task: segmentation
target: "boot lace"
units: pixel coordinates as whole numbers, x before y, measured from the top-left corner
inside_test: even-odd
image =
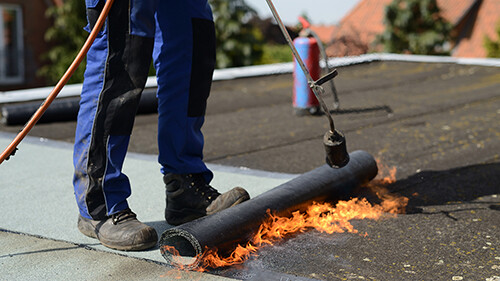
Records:
[[[132,218],[136,219],[136,214],[129,209],[128,209],[121,211],[111,216],[113,225],[117,225],[119,222]]]
[[[202,195],[206,201],[210,202],[214,200],[221,194],[218,191],[208,184],[206,182],[202,174],[189,174],[188,177],[190,181],[190,188],[194,188],[195,193],[198,193]]]

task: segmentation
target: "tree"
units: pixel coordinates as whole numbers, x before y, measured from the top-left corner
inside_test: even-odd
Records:
[[[86,40],[88,33],[82,28],[87,24],[86,17],[86,12],[85,1],[79,0],[65,0],[63,6],[53,6],[47,10],[47,16],[53,18],[54,25],[45,32],[45,40],[54,46],[42,57],[46,62],[45,66],[41,67],[38,74],[44,77],[48,83],[52,84],[57,82],[62,76],[75,58]],[[78,83],[83,81],[83,75],[85,68],[85,59],[69,81],[69,83]]]
[[[393,0],[393,2],[386,7],[384,21],[386,28],[384,32],[376,38],[376,43],[383,43],[384,51],[394,53],[404,53],[434,55],[440,55],[449,54],[448,50],[444,47],[450,38],[450,34],[452,27],[440,14],[440,10],[437,4],[436,0]]]
[[[497,25],[496,31],[498,38],[496,41],[491,39],[487,36],[485,36],[484,43],[485,48],[486,48],[488,58],[489,57],[500,58],[500,21]]]
[[[215,19],[216,38],[217,50],[217,67],[222,68],[240,66],[251,65],[260,60],[263,52],[263,36],[259,29],[250,23],[251,17],[256,16],[256,12],[246,4],[244,0],[210,0],[212,7]]]
[[[256,16],[256,12],[246,4],[244,0],[210,0],[215,18],[217,53],[217,67],[222,68],[226,67],[250,65],[260,60],[263,50],[262,34],[255,26],[248,23],[251,17]],[[82,47],[88,35],[82,28],[87,24],[85,1],[81,0],[65,0],[63,6],[55,6],[47,9],[47,16],[53,18],[54,24],[45,34],[46,41],[54,46],[42,57],[46,64],[40,68],[38,74],[44,77],[48,83],[52,84],[57,82],[66,71]],[[82,83],[86,63],[85,59],[70,80],[69,83]],[[154,75],[154,69],[150,69],[150,75]]]

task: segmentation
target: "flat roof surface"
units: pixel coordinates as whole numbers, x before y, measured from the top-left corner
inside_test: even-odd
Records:
[[[262,249],[259,254],[240,267],[214,271],[207,277],[264,280],[342,280],[355,278],[373,280],[500,280],[500,120],[500,68],[450,63],[382,61],[341,67],[335,83],[340,99],[340,109],[333,114],[336,127],[345,133],[348,150],[366,150],[386,166],[397,168],[397,182],[389,186],[390,191],[410,198],[407,214],[375,221],[371,220],[355,221],[354,225],[365,237],[355,234],[323,234],[313,231],[291,237],[275,246]],[[157,250],[135,253],[115,253],[78,233],[76,226],[77,211],[72,192],[71,144],[75,126],[74,122],[38,124],[30,134],[31,138],[20,145],[17,155],[0,167],[2,205],[0,260],[2,275],[19,279],[32,279],[41,267],[43,279],[58,279],[75,274],[77,280],[84,267],[96,268],[96,273],[88,278],[121,279],[123,260],[135,266],[126,267],[132,279],[153,279],[172,268],[165,266]],[[245,186],[253,196],[324,164],[323,135],[329,127],[325,116],[294,116],[291,100],[293,82],[291,73],[214,82],[204,128],[206,161],[213,165],[216,177],[213,185],[222,191],[234,185]],[[132,207],[141,219],[161,231],[169,227],[162,221],[164,204],[161,176],[156,161],[156,114],[137,116],[125,169],[133,184]],[[21,127],[0,125],[0,132],[16,133]],[[0,134],[0,142],[4,148],[13,135]],[[364,196],[366,192],[361,190],[351,196]],[[72,267],[56,261],[71,261]],[[197,277],[182,276],[186,281]],[[104,261],[95,265],[95,259]]]

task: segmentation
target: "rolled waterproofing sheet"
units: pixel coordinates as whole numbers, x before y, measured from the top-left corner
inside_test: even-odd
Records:
[[[303,210],[313,201],[321,202],[347,195],[354,188],[370,181],[377,175],[378,171],[376,162],[370,154],[364,151],[355,151],[350,154],[350,161],[344,168],[334,169],[325,165],[303,174],[256,197],[231,208],[222,211],[167,230],[162,234],[159,242],[161,254],[170,264],[175,264],[174,257],[171,252],[165,250],[165,246],[174,247],[182,257],[191,257],[190,264],[182,264],[188,267],[195,267],[199,264],[201,255],[205,247],[218,249],[219,253],[227,253],[233,249],[237,243],[245,243],[267,217],[268,210],[278,215],[288,215],[297,210]]]
[[[76,120],[78,114],[80,98],[66,98],[64,99],[56,99],[49,107],[38,122],[39,123],[59,122]],[[6,125],[21,125],[26,123],[41,105],[42,101],[34,101],[14,104],[4,105],[0,112],[1,117],[0,122]],[[145,89],[142,93],[138,108],[138,114],[148,114],[157,112],[158,102],[156,96],[156,89]]]

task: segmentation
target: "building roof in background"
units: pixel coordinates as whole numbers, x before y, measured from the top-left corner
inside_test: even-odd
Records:
[[[383,21],[385,8],[392,0],[362,0],[342,19],[336,33],[332,39],[332,44],[327,49],[327,54],[330,56],[346,56],[359,55],[368,52],[370,43],[376,38],[376,35],[382,33],[385,28]]]
[[[496,0],[482,0],[479,9],[475,10],[471,16],[471,21],[463,31],[459,35],[456,48],[453,51],[452,55],[458,57],[486,57],[487,53],[484,47],[484,40],[486,36],[493,40],[499,40],[497,32],[496,34],[496,29],[500,23],[500,1]]]
[[[334,27],[320,26],[313,26],[312,30],[321,32],[320,38],[324,42],[328,42],[327,52],[329,56],[335,56],[358,55],[368,52],[371,44],[378,34],[382,33],[385,29],[384,22],[384,15],[385,7],[393,1],[391,0],[362,0],[342,19],[338,26]],[[474,57],[486,57],[486,52],[483,47],[484,37],[486,34],[493,39],[497,38],[495,28],[500,17],[500,1],[496,0],[437,0],[439,6],[442,12],[442,16],[454,26],[456,33],[460,35],[456,43],[453,52],[453,56]],[[330,35],[327,34],[331,31]]]
[[[335,25],[312,25],[311,24],[310,29],[316,33],[322,42],[329,42],[334,34],[334,33],[337,28],[337,26]]]
[[[458,25],[462,19],[464,19],[471,9],[473,9],[475,3],[480,2],[480,0],[459,0],[461,1],[453,0],[437,0],[438,5],[441,10],[441,13],[444,18],[454,26]]]

